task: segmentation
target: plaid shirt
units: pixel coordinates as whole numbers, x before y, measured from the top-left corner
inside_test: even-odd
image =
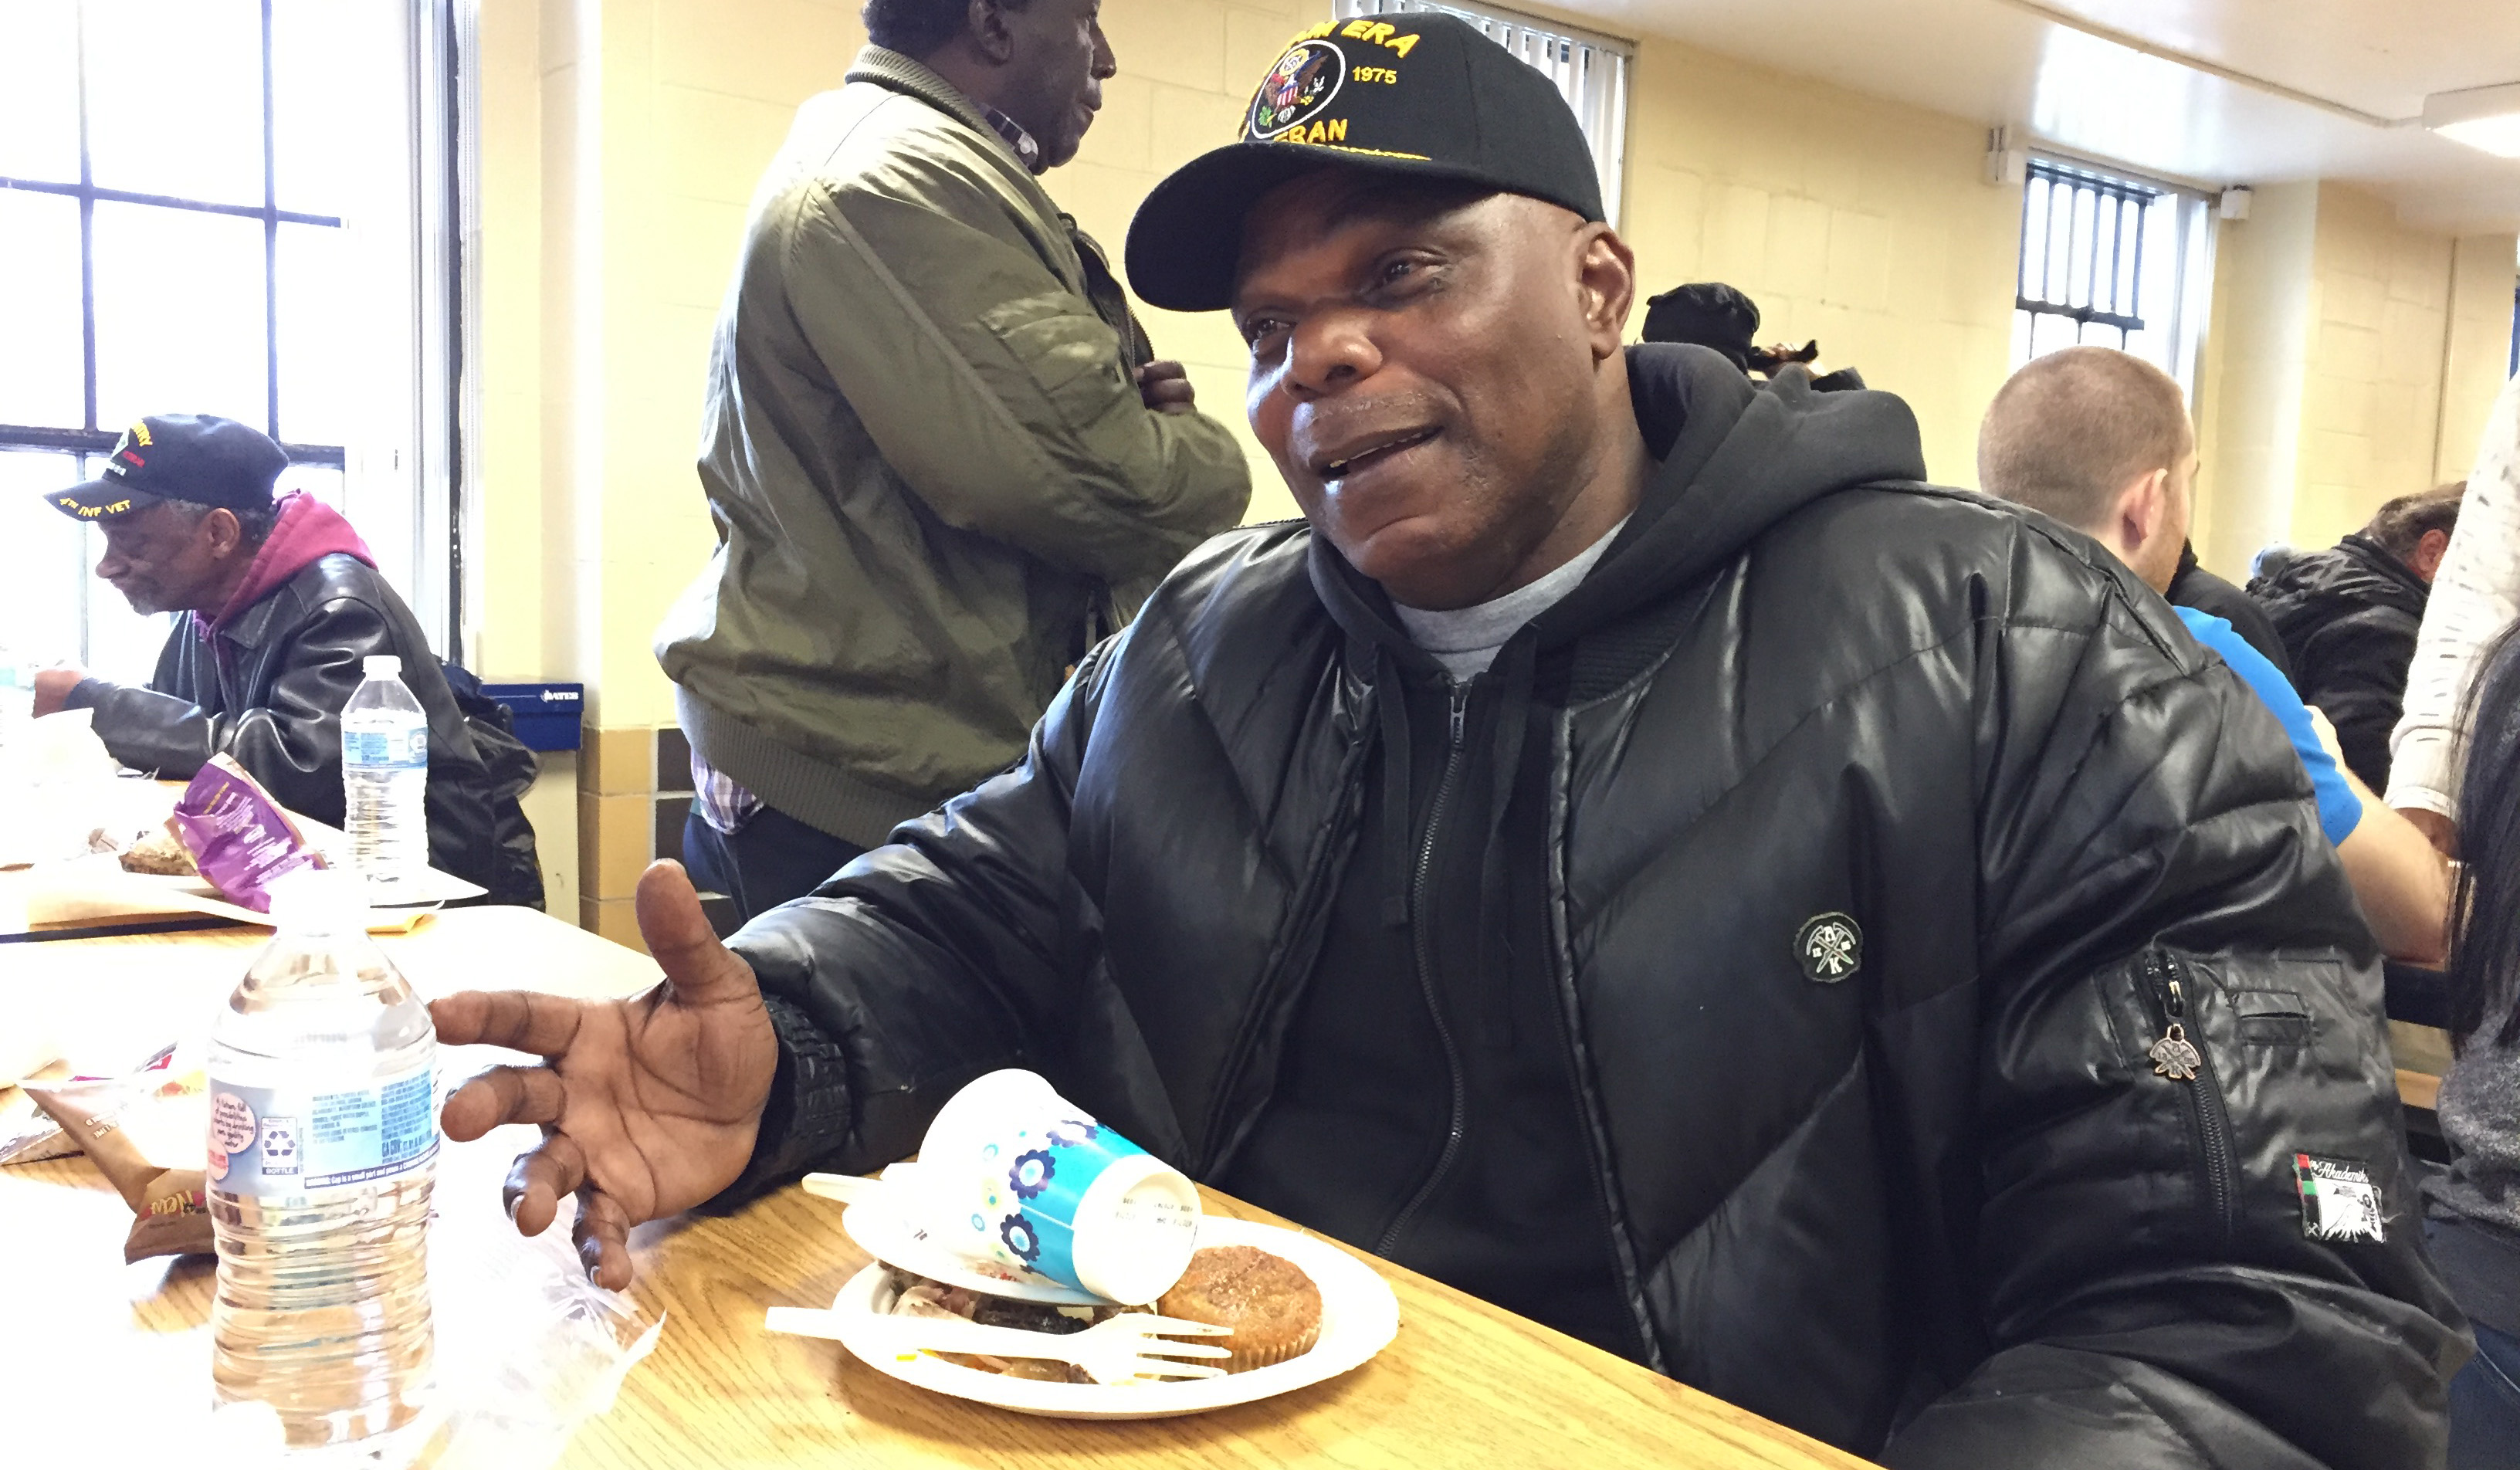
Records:
[[[706,764],[695,750],[690,760],[694,785],[694,807],[710,826],[722,834],[733,835],[763,808],[764,803],[750,791]]]

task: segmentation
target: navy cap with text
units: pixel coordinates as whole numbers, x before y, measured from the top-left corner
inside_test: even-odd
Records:
[[[1321,23],[1298,34],[1263,77],[1244,113],[1240,140],[1196,157],[1157,184],[1135,214],[1124,252],[1131,287],[1152,306],[1189,312],[1230,306],[1246,212],[1268,191],[1316,168],[1345,166],[1408,177],[1466,183],[1546,200],[1594,222],[1605,218],[1595,161],[1573,112],[1550,79],[1457,17],[1432,11]]]
[[[265,510],[271,507],[276,480],[291,462],[288,453],[267,435],[242,423],[214,416],[163,415],[147,417],[131,424],[117,440],[102,476],[68,489],[47,493],[45,499],[63,513],[87,522],[118,518],[169,499],[238,511]]]

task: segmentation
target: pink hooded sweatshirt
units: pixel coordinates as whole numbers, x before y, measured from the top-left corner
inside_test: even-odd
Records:
[[[198,610],[193,614],[198,634],[206,640],[321,557],[345,552],[373,568],[376,564],[372,551],[346,519],[308,493],[299,490],[281,499],[277,521],[234,595],[211,616],[204,618]]]

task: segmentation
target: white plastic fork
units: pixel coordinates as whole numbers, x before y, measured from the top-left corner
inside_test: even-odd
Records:
[[[847,1204],[864,1202],[882,1192],[885,1180],[841,1174],[811,1173],[804,1176],[801,1183],[808,1194]]]
[[[987,1325],[958,1318],[882,1316],[859,1319],[850,1326],[850,1336],[881,1335],[887,1350],[943,1352],[1010,1359],[1052,1359],[1075,1364],[1102,1385],[1143,1378],[1205,1379],[1224,1375],[1223,1368],[1174,1359],[1230,1359],[1232,1351],[1205,1343],[1174,1341],[1172,1335],[1195,1337],[1229,1335],[1231,1328],[1133,1312],[1111,1317],[1076,1333],[1059,1334]],[[771,1308],[766,1326],[775,1332],[836,1339],[843,1337],[841,1314],[828,1309]]]

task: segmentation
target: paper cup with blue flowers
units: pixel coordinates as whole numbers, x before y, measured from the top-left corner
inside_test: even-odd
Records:
[[[926,1131],[918,1171],[930,1205],[932,1237],[968,1257],[1130,1306],[1152,1302],[1180,1278],[1195,1249],[1201,1205],[1190,1180],[1065,1100],[1037,1073],[1010,1068],[977,1079],[950,1099]]]

